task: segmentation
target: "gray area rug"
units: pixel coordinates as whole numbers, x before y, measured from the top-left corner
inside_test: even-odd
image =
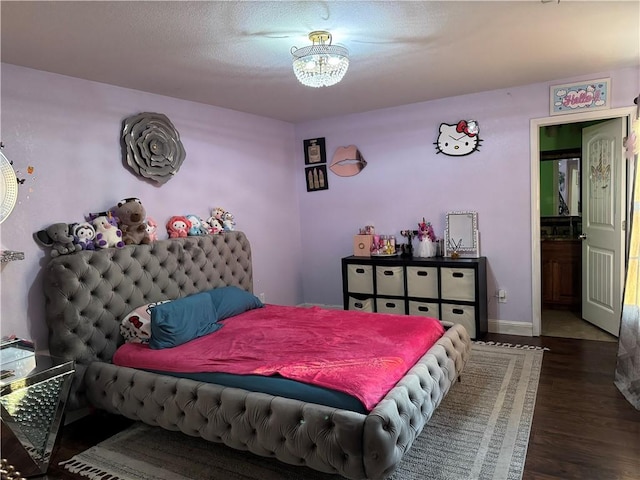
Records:
[[[475,343],[471,357],[462,375],[462,381],[455,384],[389,480],[462,480],[466,479],[517,480],[522,478],[543,355],[542,349],[519,346],[515,347],[480,344]],[[66,469],[91,479],[126,480],[336,480],[341,477],[321,473],[302,467],[296,467],[182,434],[140,424],[135,425],[63,463]]]

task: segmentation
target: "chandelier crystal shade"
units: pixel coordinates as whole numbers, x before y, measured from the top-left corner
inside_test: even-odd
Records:
[[[293,58],[293,69],[297,78],[304,86],[319,87],[335,85],[342,80],[349,66],[349,54],[347,48],[337,45],[332,45],[332,37],[330,33],[325,31],[314,31],[309,34],[309,38],[314,44],[302,48],[292,47],[291,51]]]

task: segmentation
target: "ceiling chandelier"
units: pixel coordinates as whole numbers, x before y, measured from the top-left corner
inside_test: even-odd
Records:
[[[318,87],[335,85],[342,80],[349,66],[349,56],[347,48],[337,45],[332,45],[332,35],[326,31],[312,31],[307,38],[312,41],[312,45],[300,48],[292,47],[291,52],[293,56],[293,70],[298,80],[304,85],[312,87]]]

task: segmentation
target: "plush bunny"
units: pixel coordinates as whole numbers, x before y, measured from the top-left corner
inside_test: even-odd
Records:
[[[125,244],[130,245],[149,244],[151,241],[147,232],[147,227],[144,221],[146,217],[146,211],[139,198],[128,198],[119,202],[113,210],[113,214],[117,218],[118,226],[122,232],[122,239]]]
[[[157,225],[156,221],[152,218],[151,217],[147,217],[145,222],[146,226],[146,230],[151,242],[159,240],[158,239],[157,230]]]
[[[38,244],[44,247],[51,247],[50,257],[54,257],[77,252],[83,248],[79,245],[74,243],[74,238],[70,231],[70,226],[66,223],[55,223],[43,230],[34,233],[34,238]]]
[[[112,247],[121,248],[125,245],[122,239],[122,231],[117,226],[117,222],[110,212],[102,212],[102,214],[91,214],[89,218],[92,218],[91,223],[95,227],[96,233],[95,244],[97,248],[107,248]]]

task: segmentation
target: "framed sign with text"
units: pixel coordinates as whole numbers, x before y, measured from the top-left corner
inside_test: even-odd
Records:
[[[550,116],[558,115],[610,108],[610,78],[593,80],[553,86],[550,87]]]

